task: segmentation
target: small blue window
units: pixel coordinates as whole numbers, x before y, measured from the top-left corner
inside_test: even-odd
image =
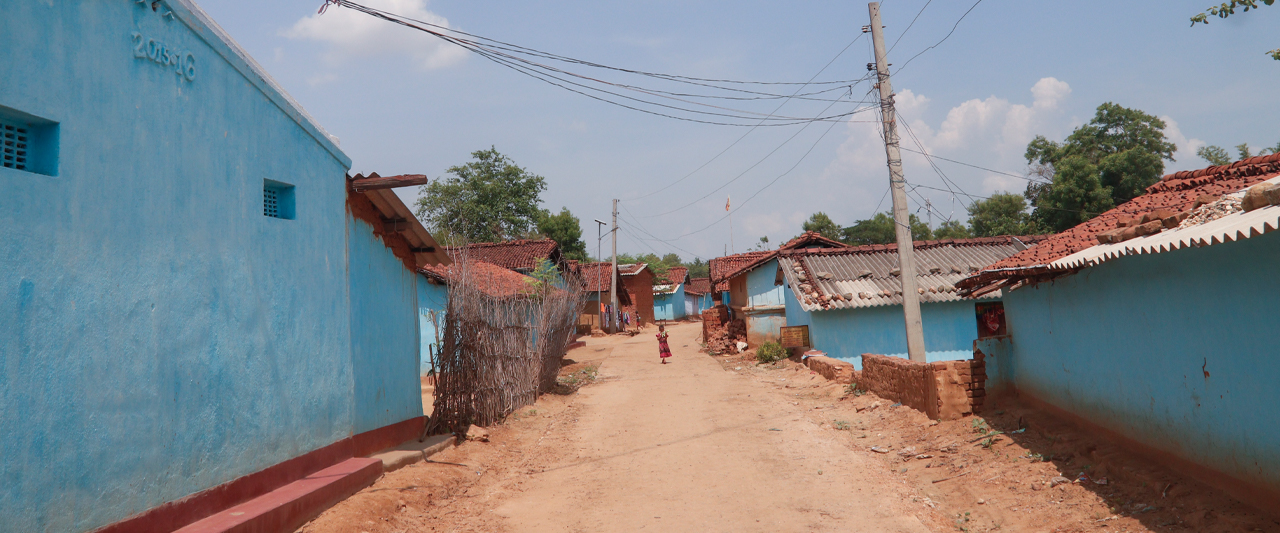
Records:
[[[295,186],[271,180],[264,180],[263,206],[264,216],[291,220],[296,218],[294,194]]]
[[[58,137],[58,124],[9,108],[0,106],[0,167],[48,175],[57,175]]]

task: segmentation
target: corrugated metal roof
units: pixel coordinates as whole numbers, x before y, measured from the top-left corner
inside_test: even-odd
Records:
[[[871,307],[902,304],[901,281],[892,272],[898,268],[898,255],[896,249],[880,246],[870,250],[857,248],[784,254],[779,257],[779,267],[789,288],[806,311]],[[924,291],[920,297],[922,303],[957,301],[967,299],[956,294],[955,283],[977,271],[983,266],[999,261],[1026,248],[1011,238],[967,241],[960,240],[916,246],[917,286]],[[803,290],[802,284],[817,289],[817,298]],[[983,296],[987,299],[999,298],[1001,294],[997,291]]]
[[[1129,255],[1162,253],[1189,247],[1201,247],[1241,240],[1280,229],[1280,206],[1267,206],[1248,212],[1236,212],[1200,225],[1168,229],[1155,234],[1130,239],[1119,243],[1101,244],[1088,248],[1062,258],[1049,264],[1050,269],[1061,270],[1084,268]],[[1265,182],[1280,185],[1280,176]],[[1243,197],[1244,190],[1226,196]]]

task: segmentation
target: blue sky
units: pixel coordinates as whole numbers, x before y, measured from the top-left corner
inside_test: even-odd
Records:
[[[341,142],[358,172],[420,173],[435,177],[491,145],[548,181],[544,207],[557,211],[564,205],[582,220],[588,249],[595,254],[595,218],[608,221],[611,198],[621,198],[619,251],[715,257],[729,246],[730,226],[724,218],[726,194],[733,197],[733,249],[742,252],[766,235],[774,246],[799,233],[802,221],[821,210],[844,226],[887,209],[887,172],[873,114],[854,115],[855,121],[753,129],[699,124],[657,117],[604,104],[528,78],[424,34],[336,7],[317,17],[318,0],[204,0],[199,3]],[[1060,140],[1108,100],[1166,118],[1168,135],[1180,150],[1166,172],[1207,166],[1193,152],[1202,144],[1272,146],[1280,142],[1280,64],[1263,53],[1280,46],[1280,6],[1190,28],[1188,19],[1210,1],[1040,2],[982,0],[941,45],[920,55],[892,78],[902,119],[929,153],[1008,173],[1026,173],[1022,152],[1034,134]],[[608,65],[696,77],[764,81],[806,82],[831,62],[817,80],[857,79],[865,75],[870,53],[869,35],[852,43],[868,20],[866,2],[659,1],[655,2],[497,2],[489,0],[366,0],[366,4],[492,38]],[[932,202],[934,225],[946,218],[964,219],[969,196],[1023,190],[1024,180],[937,161],[957,193],[933,190],[949,188],[922,157],[904,152],[907,180],[917,186],[910,208],[924,218],[923,199]],[[945,36],[973,1],[927,0],[887,0],[881,9],[895,69]],[[789,100],[778,114],[815,117],[827,103]],[[716,103],[766,114],[780,101]],[[659,85],[651,80],[609,74],[610,81]],[[418,191],[398,190],[409,203]],[[869,88],[865,83],[854,88],[860,98]],[[915,146],[904,131],[904,146]]]

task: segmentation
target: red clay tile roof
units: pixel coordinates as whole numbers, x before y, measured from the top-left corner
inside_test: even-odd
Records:
[[[696,295],[703,295],[711,292],[712,286],[711,288],[710,278],[703,277],[705,278],[691,278],[686,286],[686,293]]]
[[[445,283],[457,283],[461,277],[464,282],[495,298],[507,298],[527,295],[533,278],[493,264],[477,260],[468,260],[463,267],[461,262],[456,262],[446,267],[437,265],[425,267],[420,270],[423,274]]]
[[[749,252],[718,258],[710,259],[710,279],[716,282],[716,290],[721,292],[728,291],[728,280],[745,271],[752,269],[773,259],[779,251],[786,250],[824,248],[850,249],[850,245],[823,237],[819,232],[807,231],[783,244],[778,250],[768,251]]]
[[[661,281],[665,281],[668,284],[675,285],[685,283],[688,275],[688,268],[680,266],[669,268]]]
[[[1118,222],[1162,209],[1179,212],[1189,209],[1200,195],[1219,196],[1241,190],[1255,184],[1280,175],[1280,153],[1241,160],[1230,165],[1210,167],[1194,171],[1182,171],[1164,176],[1160,181],[1147,188],[1147,193],[1061,233],[1050,236],[1034,247],[986,267],[981,274],[962,281],[957,287],[975,287],[1001,280],[1022,277],[1014,270],[991,272],[1001,269],[1025,269],[1045,265],[1072,254],[1099,244],[1096,238],[1097,233],[1117,228]]]
[[[744,267],[750,265],[763,258],[771,258],[778,252],[774,251],[756,251],[709,259],[710,278],[714,284],[716,292],[724,292],[729,290],[728,279],[729,275]]]
[[[590,293],[601,292],[609,292],[611,288],[610,272],[612,271],[612,264],[608,262],[582,263],[580,267],[584,290]],[[619,278],[619,297],[621,305],[631,305],[629,296]],[[624,272],[626,267],[634,265],[619,265],[619,270]]]
[[[623,275],[636,275],[648,265],[644,263],[637,263],[635,264],[622,264],[618,265],[619,272]]]
[[[812,231],[807,231],[783,244],[779,249],[791,249],[821,245],[817,247],[830,247],[839,248],[850,247],[847,244],[824,237],[820,233]]]
[[[556,242],[550,239],[534,240],[526,240],[522,239],[498,243],[477,243],[468,245],[464,247],[447,247],[450,256],[457,256],[460,251],[465,250],[466,258],[482,261],[512,270],[523,272],[530,272],[535,268],[537,259],[546,259],[558,264],[562,263],[560,251]]]

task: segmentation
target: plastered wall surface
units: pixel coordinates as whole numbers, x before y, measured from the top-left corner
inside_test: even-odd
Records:
[[[776,285],[775,281],[777,273],[777,259],[768,262],[747,273],[746,277],[747,307],[776,306],[785,305],[783,293],[785,289],[785,285]]]
[[[355,433],[365,432],[422,415],[419,373],[420,369],[419,310],[417,282],[420,275],[406,268],[402,262],[365,221],[348,216],[350,257],[352,363],[354,382],[354,399],[353,424]]]
[[[448,289],[445,285],[432,283],[424,276],[419,273],[417,282],[418,298],[419,343],[419,374],[425,376],[431,369],[431,357],[432,349],[438,352],[437,339],[443,333],[444,323],[448,297]]]
[[[1272,323],[1280,310],[1280,280],[1274,268],[1280,261],[1280,234],[1270,233],[1241,241],[1159,254],[1124,257],[1055,281],[1012,291],[1004,299],[1012,345],[1011,368],[1002,360],[1001,374],[1011,377],[1016,389],[1131,438],[1232,476],[1280,490],[1280,409],[1280,390],[1274,384],[1280,373],[1280,358]]]
[[[871,353],[906,357],[905,327],[901,306],[886,306],[852,309],[838,309],[806,313],[790,290],[784,292],[786,308],[786,326],[808,325],[813,348],[827,353],[829,357],[849,361],[862,371],[861,353]],[[971,359],[973,342],[977,337],[977,325],[973,301],[922,304],[921,308],[928,362]]]
[[[0,168],[0,428],[0,510],[6,531],[86,531],[330,444],[352,434],[353,413],[344,175],[350,160],[279,106],[278,100],[222,57],[226,50],[201,38],[212,33],[128,0],[0,2],[0,106],[58,123],[58,156],[56,176]],[[295,186],[295,220],[263,217],[264,178]]]

